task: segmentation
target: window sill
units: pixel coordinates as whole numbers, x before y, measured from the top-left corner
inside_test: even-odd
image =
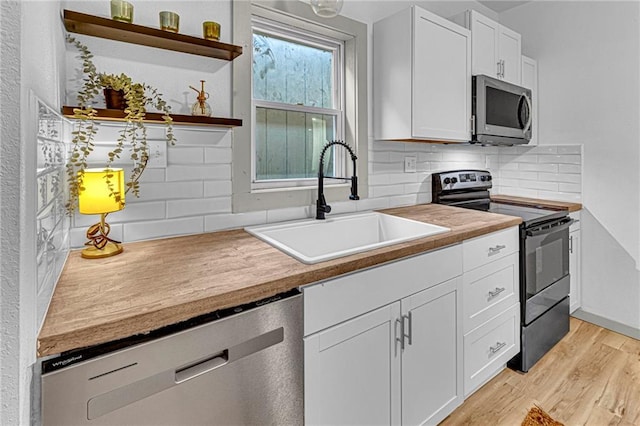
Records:
[[[252,188],[251,193],[255,194],[274,193],[283,192],[306,191],[312,190],[316,192],[318,188],[317,183],[313,185],[297,186],[287,187],[265,188]],[[350,183],[343,183],[329,184],[325,183],[324,186],[326,188],[350,188]]]

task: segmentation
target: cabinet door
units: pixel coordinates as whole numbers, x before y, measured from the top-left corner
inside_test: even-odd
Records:
[[[512,84],[521,85],[521,35],[512,30],[503,26],[499,26],[499,56],[502,61],[502,79]]]
[[[472,47],[473,51],[472,68],[472,75],[484,74],[496,78],[498,77],[498,62],[500,59],[498,51],[499,35],[500,25],[496,22],[474,11],[470,11],[470,27],[472,34]]]
[[[402,359],[402,425],[437,424],[455,409],[463,401],[462,360],[461,293],[461,278],[456,278],[401,300],[403,318],[405,322],[404,332],[408,337],[405,342]]]
[[[537,137],[538,133],[538,93],[537,95],[538,87],[537,62],[534,60],[523,55],[522,57],[521,72],[521,85],[526,88],[530,89],[532,93],[532,137],[528,145],[537,145],[538,141]]]
[[[412,121],[412,137],[436,140],[449,140],[468,141],[470,137],[471,93],[471,44],[469,31],[449,21],[414,6],[413,62]]]
[[[570,313],[572,313],[581,306],[581,296],[580,292],[581,284],[581,259],[580,236],[580,230],[570,232],[570,253],[569,257],[570,269],[570,292],[569,296],[570,304]]]
[[[380,425],[400,424],[400,346],[396,346],[396,329],[399,330],[400,302],[394,303],[312,335],[304,338],[305,356],[305,425],[330,425],[353,424]]]

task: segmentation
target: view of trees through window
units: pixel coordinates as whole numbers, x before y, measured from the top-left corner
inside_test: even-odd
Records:
[[[337,47],[330,44],[312,43],[294,36],[288,37],[274,35],[254,29],[253,36],[253,95],[255,111],[255,181],[313,178],[317,176],[319,156],[325,143],[338,137],[340,100],[336,98],[335,68],[337,64]],[[325,162],[327,174],[333,174],[334,163],[331,154]]]

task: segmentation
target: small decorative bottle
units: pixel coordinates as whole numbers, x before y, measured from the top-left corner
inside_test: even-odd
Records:
[[[210,117],[212,113],[211,106],[205,101],[209,98],[209,94],[204,90],[204,85],[205,81],[201,79],[201,91],[192,86],[188,86],[198,93],[197,100],[193,105],[191,109],[192,115],[197,116],[203,116]]]

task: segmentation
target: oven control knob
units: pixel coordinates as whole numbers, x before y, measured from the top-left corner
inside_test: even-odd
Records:
[[[492,176],[490,175],[488,176],[487,177],[487,181],[492,181]]]
[[[451,179],[447,177],[447,179],[446,177],[443,181],[443,182],[446,186],[447,185],[451,182]]]
[[[458,182],[458,179],[456,177],[452,177],[454,178],[451,178],[451,183],[454,184]]]
[[[488,176],[483,175],[481,177],[480,175],[480,180],[483,182],[488,180],[487,177]]]

